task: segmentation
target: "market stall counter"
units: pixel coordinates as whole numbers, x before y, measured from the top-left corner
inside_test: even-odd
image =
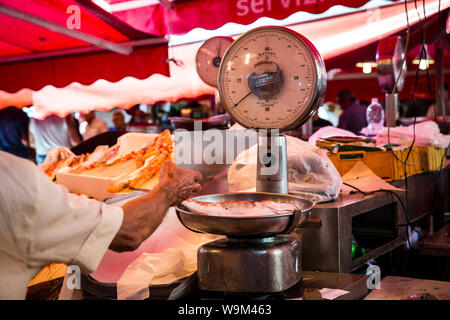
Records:
[[[450,282],[407,278],[403,277],[388,276],[383,278],[380,284],[380,290],[374,290],[363,299],[366,300],[406,300],[404,299],[413,300],[450,300]]]
[[[317,204],[313,209],[308,223],[302,228],[298,229],[303,239],[303,257],[304,267],[309,270],[350,273],[370,260],[378,257],[400,246],[406,242],[406,228],[404,227],[405,217],[398,199],[386,192],[374,193],[376,194],[366,195],[355,193],[346,195],[341,193],[335,201]],[[360,254],[352,254],[352,244],[355,249],[364,248]]]
[[[208,292],[197,289],[197,275],[194,274],[183,281],[179,282],[177,286],[171,286],[170,289],[165,291],[165,296],[151,296],[149,300],[160,300],[164,299],[175,300],[185,299],[194,300],[238,299],[253,300],[320,300],[324,299],[331,300],[361,300],[368,294],[367,275],[339,273],[308,271],[303,271],[303,279],[291,288],[282,292],[274,293],[267,293],[238,295],[229,295],[218,292]],[[113,297],[94,296],[81,289],[68,289],[66,276],[62,285],[58,299],[63,300],[111,300],[116,299]]]

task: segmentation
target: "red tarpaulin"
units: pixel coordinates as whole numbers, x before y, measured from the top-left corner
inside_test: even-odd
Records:
[[[0,65],[0,89],[9,92],[14,92],[22,88],[29,88],[34,90],[38,90],[47,85],[52,85],[58,87],[63,87],[68,85],[73,82],[78,82],[84,84],[90,84],[99,79],[104,79],[115,82],[127,76],[131,76],[140,79],[144,79],[155,73],[159,73],[165,75],[169,75],[168,64],[164,63],[167,58],[167,45],[155,45],[135,48],[132,54],[128,55],[123,55],[105,51],[94,53],[66,56],[29,61],[9,63]]]
[[[184,34],[195,28],[203,28],[209,30],[213,30],[218,28],[227,23],[232,22],[245,25],[250,24],[262,17],[268,17],[280,20],[286,18],[294,13],[301,11],[317,14],[324,12],[334,5],[341,5],[356,8],[360,7],[369,1],[367,0],[188,0],[184,1],[173,1],[173,8],[169,9],[160,4],[153,5],[122,11],[114,12],[114,15],[139,30],[157,35],[176,34]],[[124,2],[124,0],[106,0],[107,3],[114,4]]]
[[[215,89],[202,82],[195,70],[195,55],[202,42],[197,42],[184,45],[176,46],[171,49],[171,57],[183,63],[178,65],[170,62],[171,78],[155,75],[141,81],[131,78],[127,78],[117,83],[110,83],[103,81],[99,81],[90,86],[82,86],[73,84],[61,89],[48,86],[33,94],[33,102],[38,116],[42,117],[49,113],[60,113],[65,114],[72,111],[84,111],[94,108],[98,110],[109,110],[115,106],[125,108],[137,103],[143,103],[152,104],[158,101],[167,101],[174,102],[183,98],[196,98],[203,95],[215,93]],[[375,50],[377,41],[392,34],[405,34],[406,24],[403,3],[382,7],[378,12],[377,19],[373,19],[372,11],[363,11],[341,16],[289,26],[289,28],[301,33],[311,40],[324,58],[327,69],[330,61],[339,56],[341,61],[350,67],[354,73],[348,81],[348,75],[338,73],[337,80],[329,80],[326,95],[326,100],[335,100],[336,92],[346,86],[354,90],[356,95],[362,99],[369,99],[376,96],[383,97],[384,93],[379,89],[376,79],[376,69],[368,76],[361,73],[361,69],[355,69],[356,61],[375,60]],[[437,24],[437,0],[427,3],[426,11],[429,15],[427,29],[432,36],[439,35]],[[421,38],[415,35],[419,25],[416,10],[409,10],[412,35],[410,41],[411,47],[420,42]],[[409,76],[405,88],[401,93],[401,98],[409,96],[412,90],[410,84],[414,82],[413,76]],[[421,85],[416,92],[420,94],[426,93],[428,87]],[[360,47],[369,47],[370,50],[358,51]],[[361,55],[346,54],[355,50]],[[334,32],[330,33],[328,28],[333,28]],[[414,3],[410,3],[410,8],[414,8]],[[421,5],[417,4],[421,13]],[[385,21],[391,22],[386,25]],[[352,20],[352,24],[347,23]]]
[[[160,41],[153,36],[136,30],[93,4],[88,0],[44,0],[40,1],[28,0],[0,0],[0,75],[0,90],[14,92],[23,88],[38,90],[46,85],[65,86],[73,82],[89,84],[99,79],[106,79],[110,81],[117,81],[127,76],[131,76],[141,79],[146,78],[154,73],[169,74],[169,69],[165,61],[167,57],[167,44],[164,38]],[[89,43],[60,32],[55,32],[32,22],[37,19],[43,19],[68,31],[72,31],[95,37],[102,42],[135,49],[127,55],[98,48]],[[19,12],[23,18],[9,15],[9,11]]]
[[[180,67],[170,62],[171,78],[155,75],[141,81],[128,77],[117,83],[99,81],[89,86],[82,86],[75,83],[60,89],[50,86],[32,93],[33,102],[40,117],[53,113],[62,114],[77,111],[84,111],[94,108],[101,110],[109,110],[115,106],[126,107],[139,102],[151,104],[157,101],[176,101],[182,98],[194,98],[207,94],[214,94],[215,90],[201,81],[196,73],[194,60],[196,52],[201,43],[196,43],[174,47],[171,51],[171,57],[184,63]],[[324,58],[327,69],[338,67],[343,69],[354,68],[356,61],[374,60],[377,41],[389,35],[396,34],[405,35],[406,23],[403,1],[392,5],[369,10],[363,10],[350,14],[288,26],[304,35],[312,41]],[[364,98],[371,96],[383,95],[376,82],[376,76],[373,72],[369,77],[365,76],[344,80],[345,76],[333,80],[329,79],[326,98],[333,100],[338,89],[348,85]],[[435,41],[431,38],[439,36],[437,8],[438,0],[426,2],[427,22],[427,41]],[[420,41],[417,13],[423,13],[422,3],[417,3],[419,10],[415,10],[414,1],[408,1],[408,10],[411,27],[411,47]],[[446,21],[449,4],[441,3],[442,23]],[[32,95],[27,91],[22,91],[17,96],[21,103]],[[407,84],[401,95],[407,94],[412,89]],[[73,72],[65,68],[61,68],[62,72]],[[422,93],[426,91],[425,86],[420,86]],[[4,100],[1,91],[0,100]],[[148,18],[146,23],[153,23]],[[155,62],[151,57],[148,62]],[[102,59],[94,59],[100,63]],[[353,73],[362,72],[357,69]],[[11,101],[7,95],[6,101]]]
[[[0,56],[8,56],[14,54],[39,52],[52,50],[72,48],[76,47],[89,46],[90,44],[44,28],[0,13],[1,28],[0,29]],[[66,27],[68,23],[72,23],[75,15],[66,11],[72,6],[76,6],[80,10],[79,14],[80,20],[80,31],[109,41],[116,42],[126,41],[130,39],[100,19],[75,1],[71,0],[43,0],[39,1],[27,0],[0,0],[0,4],[17,9],[28,14],[34,15]]]
[[[5,6],[29,16],[25,20],[0,12],[1,25],[0,30],[0,75],[0,91],[13,93],[23,88],[38,90],[47,85],[62,87],[74,82],[89,84],[96,80],[101,79],[115,82],[127,76],[143,79],[155,73],[169,75],[169,68],[166,62],[167,58],[166,43],[152,46],[148,45],[135,49],[133,53],[127,56],[107,51],[82,53],[72,51],[88,49],[94,47],[89,43],[48,29],[30,22],[32,18],[37,17],[66,28],[73,24],[79,14],[79,28],[74,30],[117,44],[123,44],[135,40],[149,39],[156,35],[165,35],[169,33],[184,33],[196,27],[214,29],[228,22],[248,24],[264,16],[282,19],[298,11],[320,13],[337,4],[353,7],[358,7],[369,1],[355,0],[335,0],[331,1],[315,0],[204,0],[172,1],[173,8],[169,9],[160,4],[110,13],[96,5],[100,1],[82,0],[0,0],[0,6]],[[101,0],[114,4],[126,2],[113,0]]]

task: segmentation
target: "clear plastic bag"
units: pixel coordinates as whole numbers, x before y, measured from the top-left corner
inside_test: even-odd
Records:
[[[426,122],[417,123],[414,129],[414,124],[406,127],[396,127],[390,128],[389,136],[388,140],[388,128],[384,128],[376,137],[377,145],[383,145],[388,144],[389,139],[391,144],[411,145],[415,135],[415,146],[435,146],[439,148],[447,148],[450,141],[450,136],[441,134],[439,127],[434,121],[424,121]]]
[[[342,179],[339,173],[331,161],[327,156],[327,151],[318,148],[302,140],[290,136],[286,136],[287,142],[287,156],[289,188],[289,193],[300,196],[318,202],[323,202],[336,199],[339,194],[342,187]],[[256,187],[256,176],[257,146],[255,145],[239,154],[229,169],[227,177],[230,191],[234,192],[248,190]]]

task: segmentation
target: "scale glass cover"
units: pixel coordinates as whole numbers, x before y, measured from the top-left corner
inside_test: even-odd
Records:
[[[214,87],[217,87],[217,80],[218,72],[221,60],[226,50],[231,44],[233,42],[233,38],[229,37],[213,37],[204,42],[197,52],[196,57],[196,66],[197,72],[200,78],[207,84]]]
[[[304,123],[317,109],[323,101],[326,85],[326,70],[320,54],[311,42],[303,36],[287,28],[270,26],[253,29],[247,32],[234,41],[225,53],[220,66],[218,81],[218,86],[221,102],[226,110],[235,121],[246,128],[261,129],[277,129],[281,131],[293,129]]]
[[[406,64],[404,60],[405,54],[403,41],[400,36],[390,36],[379,41],[377,48],[376,58],[377,68],[377,78],[380,89],[386,93],[393,93],[395,87],[395,93],[400,92],[403,88],[407,70]],[[397,81],[397,87],[394,86]]]

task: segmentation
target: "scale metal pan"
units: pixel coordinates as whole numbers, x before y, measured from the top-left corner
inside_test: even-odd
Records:
[[[282,203],[291,203],[302,209],[295,211],[291,214],[282,215],[246,217],[217,216],[195,213],[191,211],[181,204],[175,207],[180,222],[188,229],[195,232],[208,233],[220,235],[224,235],[230,238],[257,238],[270,237],[279,234],[287,234],[292,232],[298,227],[304,224],[310,215],[314,202],[293,195],[269,193],[258,192],[248,193],[230,193],[206,195],[192,198],[193,200],[205,202],[225,202],[248,201],[257,201],[270,200]]]

